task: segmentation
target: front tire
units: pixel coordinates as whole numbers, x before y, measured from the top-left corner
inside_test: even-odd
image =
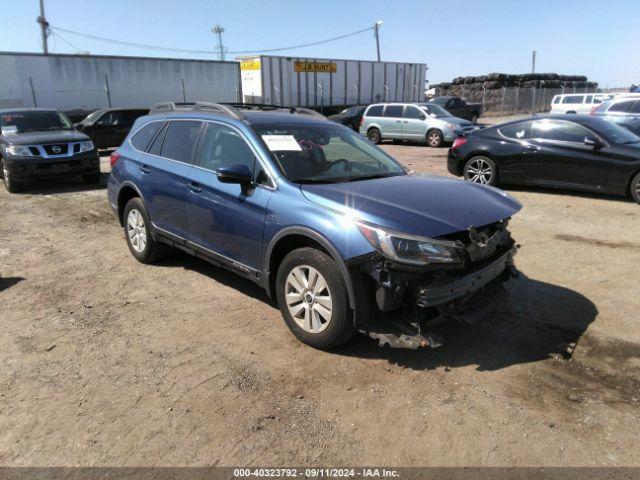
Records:
[[[382,139],[380,131],[376,128],[371,128],[367,133],[367,137],[372,143],[376,144],[380,144]]]
[[[123,221],[125,237],[131,254],[141,263],[152,263],[163,258],[166,254],[167,246],[153,240],[150,228],[151,223],[145,207],[141,199],[137,197],[128,201],[123,212]]]
[[[314,248],[300,248],[289,253],[283,260],[278,270],[276,281],[276,294],[280,310],[289,329],[302,342],[319,349],[331,349],[349,340],[355,332],[347,297],[344,279],[334,260],[326,254]]]
[[[5,165],[4,161],[0,160],[0,170],[2,175],[3,183],[6,189],[10,193],[16,193],[21,190],[20,185],[13,180],[12,176]]]
[[[497,183],[498,172],[496,164],[491,158],[484,156],[474,156],[467,161],[463,169],[463,176],[466,181],[479,184],[495,186]]]
[[[441,132],[437,130],[430,130],[427,134],[426,138],[428,146],[433,147],[431,148],[436,148],[440,147],[443,143],[443,137]]]
[[[636,202],[640,204],[640,172],[638,172],[634,177],[631,182],[630,188],[630,192],[632,199]]]

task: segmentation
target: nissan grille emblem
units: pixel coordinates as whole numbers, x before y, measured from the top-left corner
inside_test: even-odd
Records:
[[[61,153],[62,150],[60,146],[55,145],[55,146],[52,147],[52,151],[54,154],[58,154]]]

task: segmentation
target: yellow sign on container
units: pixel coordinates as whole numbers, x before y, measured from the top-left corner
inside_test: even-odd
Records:
[[[245,60],[241,61],[241,70],[245,71],[250,70],[260,70],[260,62],[259,58],[254,60]]]
[[[316,62],[295,61],[294,66],[294,70],[299,73],[301,72],[314,73],[336,73],[337,69],[336,63],[330,62]]]

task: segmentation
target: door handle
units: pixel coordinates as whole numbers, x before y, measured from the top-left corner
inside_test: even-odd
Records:
[[[396,120],[396,123],[401,123],[401,121],[400,120]]]
[[[532,145],[525,145],[525,147],[527,150],[538,151],[539,149],[539,147]]]
[[[144,174],[148,174],[152,172],[151,171],[146,165],[144,165],[140,167],[140,171]]]
[[[202,192],[202,188],[196,183],[194,182],[192,182],[188,184],[188,188],[194,193],[200,193]]]
[[[406,120],[404,121],[402,122],[406,124],[409,122]]]

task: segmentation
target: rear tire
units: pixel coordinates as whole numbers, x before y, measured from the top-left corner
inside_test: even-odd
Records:
[[[319,349],[328,349],[333,348],[349,340],[355,332],[351,312],[349,308],[345,282],[341,273],[334,260],[326,254],[314,248],[300,248],[289,253],[280,264],[276,279],[276,295],[282,315],[291,332],[302,342]]]
[[[492,159],[486,156],[474,156],[467,161],[463,169],[463,176],[465,180],[474,183],[493,186],[497,185],[498,171],[496,164]]]
[[[101,176],[99,172],[93,174],[83,175],[83,180],[85,184],[89,184],[93,185],[99,183],[100,179]]]
[[[6,189],[9,193],[15,193],[20,192],[21,188],[20,184],[16,183],[13,179],[10,173],[6,167],[4,161],[0,159],[0,173],[2,176],[3,182]]]
[[[430,130],[427,134],[426,139],[428,147],[429,146],[433,148],[437,148],[443,145],[443,137],[441,132],[437,130]]]
[[[151,223],[145,207],[142,201],[138,196],[128,201],[123,212],[123,221],[125,237],[131,254],[141,263],[152,263],[159,260],[165,256],[167,252],[167,246],[153,240],[150,228]]]
[[[376,128],[371,128],[367,133],[367,137],[372,143],[376,144],[380,144],[382,139],[380,131]]]
[[[640,172],[638,172],[634,177],[631,182],[630,188],[630,192],[632,199],[636,202],[640,204]]]

